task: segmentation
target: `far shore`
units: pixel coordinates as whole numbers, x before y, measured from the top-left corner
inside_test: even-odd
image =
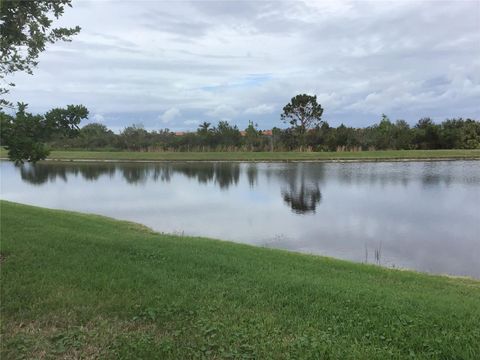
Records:
[[[123,151],[86,151],[82,150],[52,151],[47,160],[56,161],[89,162],[93,161],[110,162],[168,162],[175,161],[196,162],[200,161],[237,162],[378,162],[382,161],[395,162],[424,161],[480,160],[480,149],[470,150],[457,149],[459,150],[397,150],[375,151],[343,152],[145,152]],[[0,159],[5,160],[9,159],[6,150],[0,149]]]

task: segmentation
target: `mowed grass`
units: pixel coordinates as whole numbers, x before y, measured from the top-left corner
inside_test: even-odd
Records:
[[[3,201],[1,205],[1,359],[26,358],[172,359],[478,359],[480,352],[480,282],[476,280],[425,275],[412,272],[391,270],[326,258],[236,244],[202,238],[181,237],[155,233],[139,225],[98,216],[37,208]]]
[[[480,149],[475,150],[406,150],[372,151],[346,152],[139,152],[117,151],[52,151],[48,159],[63,160],[139,160],[162,161],[294,161],[307,160],[314,161],[343,160],[371,161],[382,160],[395,160],[408,159],[412,160],[433,159],[480,159]],[[7,151],[4,149],[0,149],[0,157],[7,158]]]

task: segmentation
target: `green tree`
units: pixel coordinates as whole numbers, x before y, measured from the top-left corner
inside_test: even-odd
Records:
[[[67,105],[67,108],[55,108],[51,110],[45,114],[46,128],[47,129],[54,132],[59,132],[69,137],[73,137],[78,135],[79,129],[79,125],[82,119],[86,119],[89,113],[86,107],[82,105]]]
[[[241,135],[236,125],[232,126],[226,121],[219,121],[218,125],[214,130],[215,136],[219,145],[226,147],[235,147],[240,145],[241,139]]]
[[[53,21],[62,15],[66,6],[71,6],[71,0],[40,0],[36,1],[22,0],[1,0],[0,5],[0,99],[0,107],[12,105],[2,97],[9,92],[8,87],[15,85],[6,81],[7,75],[20,71],[32,74],[32,70],[37,64],[38,55],[45,50],[46,45],[60,40],[69,41],[71,36],[77,34],[81,27],[67,28],[62,27],[52,28]]]
[[[278,136],[276,133],[277,144],[277,148],[280,147],[284,149],[285,150],[293,150],[298,149],[301,145],[301,143],[299,139],[299,134],[292,128],[286,128],[288,129],[278,130]]]
[[[434,123],[429,117],[420,119],[414,128],[414,142],[418,149],[435,149],[439,148],[440,142],[440,126]]]
[[[462,148],[464,144],[464,135],[465,137],[464,128],[464,119],[448,119],[441,123],[441,147],[449,149],[456,148]]]
[[[26,111],[28,104],[18,103],[18,110],[15,117],[6,115],[3,113],[0,114],[1,123],[0,136],[1,145],[7,147],[9,159],[18,163],[23,163],[24,161],[35,162],[46,158],[49,154],[49,150],[46,144],[55,134],[60,134],[69,137],[76,135],[80,121],[88,117],[88,111],[84,106],[80,105],[75,106],[71,105],[64,109],[54,109],[43,115],[34,115]]]
[[[211,127],[211,123],[207,122],[202,122],[204,123],[200,124],[197,130],[198,141],[201,146],[205,147],[210,147],[214,146],[213,141],[214,136],[213,135],[213,130]]]
[[[336,149],[337,145],[336,143],[337,131],[338,130],[331,126],[326,122],[324,122],[320,128],[320,130],[322,134],[322,139],[321,148],[322,150],[333,151]]]
[[[200,134],[204,135],[210,132],[211,128],[210,130],[211,123],[207,122],[202,122],[204,123],[200,124],[197,130],[197,133]]]
[[[252,122],[252,121],[248,121],[250,122],[245,130],[245,134],[244,139],[246,147],[251,151],[255,150],[256,149],[261,146],[262,136],[262,135],[261,131],[257,129],[257,125]]]
[[[90,123],[80,129],[78,140],[82,147],[92,149],[110,146],[112,146],[114,141],[114,133],[110,130],[103,124],[97,123]]]
[[[355,129],[351,127],[347,127],[343,123],[336,128],[335,132],[334,143],[330,143],[330,148],[333,150],[349,150],[359,145],[355,136]],[[335,145],[335,149],[333,148],[333,144]]]
[[[120,133],[119,140],[122,148],[133,150],[142,150],[147,149],[150,144],[149,139],[149,131],[145,130],[142,124],[134,124],[134,125],[127,127]]]
[[[292,98],[290,102],[283,109],[283,113],[281,114],[281,118],[285,123],[289,123],[296,131],[303,134],[309,129],[321,124],[321,117],[323,113],[323,109],[320,104],[317,103],[317,97],[304,94],[299,94]]]
[[[375,136],[374,144],[375,148],[381,150],[390,149],[394,147],[392,143],[394,126],[386,114],[382,114],[382,118],[379,124],[374,126]]]
[[[393,128],[393,147],[396,149],[407,149],[411,148],[412,140],[413,135],[409,125],[405,120],[397,120]]]
[[[464,142],[462,147],[465,148],[472,149],[476,149],[480,148],[480,122],[472,120],[473,119],[466,119],[465,122],[465,129]]]

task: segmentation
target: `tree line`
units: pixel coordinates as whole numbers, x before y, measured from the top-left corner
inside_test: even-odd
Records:
[[[215,127],[208,123],[201,124],[196,131],[179,135],[167,129],[156,131],[149,131],[138,125],[133,125],[116,134],[101,123],[91,123],[81,128],[76,137],[70,137],[60,134],[48,143],[50,147],[56,149],[120,150],[139,151],[349,151],[372,150],[439,149],[480,149],[480,122],[470,119],[455,118],[436,123],[429,118],[422,118],[413,127],[403,120],[392,121],[384,114],[376,125],[360,128],[343,125],[334,127],[324,122],[302,132],[293,127],[283,129],[275,127],[270,131],[263,131],[251,122],[243,132],[236,126],[221,120]]]
[[[314,96],[300,95],[307,96],[310,103],[295,107],[302,119],[298,121],[284,114],[292,109],[287,104],[281,117],[290,126],[286,128],[275,127],[270,130],[260,130],[257,125],[250,121],[247,127],[242,132],[237,126],[221,120],[216,126],[204,121],[195,131],[178,134],[167,129],[149,131],[140,125],[128,126],[117,134],[100,123],[90,123],[80,128],[80,122],[88,117],[88,110],[83,105],[69,105],[64,108],[53,109],[43,115],[35,115],[28,112],[25,104],[19,104],[16,115],[10,115],[0,111],[0,145],[6,147],[12,160],[19,162],[26,161],[35,162],[45,158],[51,149],[153,151],[350,151],[373,150],[436,149],[480,149],[480,122],[472,119],[453,118],[436,124],[431,118],[422,118],[412,127],[404,120],[391,121],[385,114],[378,123],[368,127],[358,128],[343,125],[333,127],[321,119],[321,113],[314,109],[318,105]]]

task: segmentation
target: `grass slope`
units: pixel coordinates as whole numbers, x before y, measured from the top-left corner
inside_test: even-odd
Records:
[[[213,161],[217,160],[246,161],[270,161],[321,160],[325,161],[332,160],[352,160],[363,161],[413,159],[480,159],[480,149],[478,150],[412,150],[372,151],[350,152],[138,152],[116,151],[52,151],[49,158],[59,160],[122,160],[183,161]],[[7,158],[7,151],[1,148],[0,153],[0,157]]]
[[[155,233],[141,226],[98,216],[37,208],[3,201],[1,205],[1,359],[23,358],[182,359],[208,358],[213,359],[241,358],[272,359],[409,359],[475,359],[480,353],[480,281],[442,277],[386,269],[336,260],[199,238],[180,237]]]

